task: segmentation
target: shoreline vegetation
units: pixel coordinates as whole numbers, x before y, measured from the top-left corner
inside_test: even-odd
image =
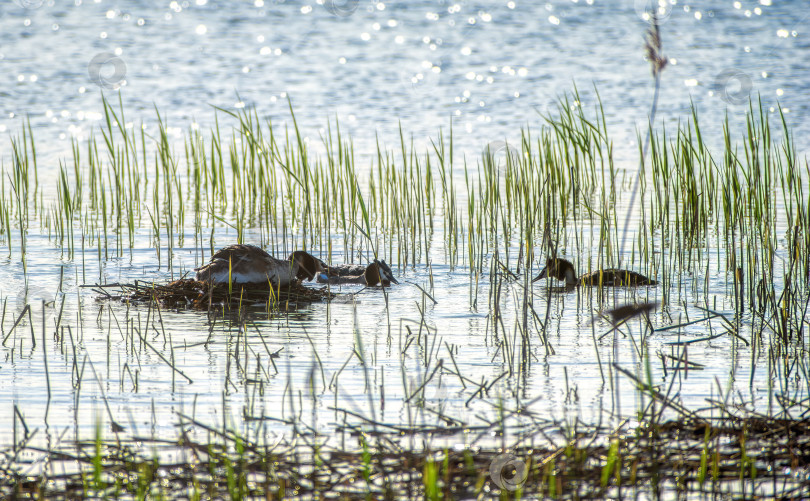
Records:
[[[293,418],[253,414],[251,404],[243,408],[243,432],[226,422],[214,427],[177,411],[177,438],[145,437],[118,424],[102,391],[112,436],[104,434],[100,416],[93,439],[40,446],[15,403],[12,444],[0,449],[0,494],[13,499],[276,498],[480,498],[711,497],[801,499],[810,495],[810,442],[806,318],[810,299],[810,199],[806,195],[810,166],[799,159],[782,110],[774,131],[761,102],[751,102],[741,143],[734,139],[726,119],[721,152],[712,154],[703,137],[696,108],[674,131],[653,129],[662,72],[667,64],[655,15],[645,42],[655,81],[649,128],[639,150],[640,168],[631,178],[615,165],[602,103],[587,111],[576,89],[536,131],[522,129],[519,144],[487,145],[479,159],[455,157],[452,130],[441,132],[428,151],[418,151],[400,128],[398,151],[378,146],[369,168],[358,167],[351,138],[344,137],[336,118],[322,136],[324,155],[312,154],[301,134],[290,102],[291,125],[280,128],[251,110],[217,110],[237,124],[223,135],[219,121],[206,135],[190,127],[178,153],[157,110],[158,134],[153,137],[126,121],[120,93],[117,109],[102,96],[105,124],[85,143],[73,141],[72,158],[60,162],[54,197],[43,194],[30,122],[11,143],[11,161],[3,160],[0,187],[0,234],[10,254],[19,253],[27,285],[26,240],[29,231],[45,233],[68,261],[81,257],[81,283],[87,285],[95,277],[85,268],[85,251],[97,251],[100,260],[131,254],[144,229],[184,300],[209,301],[208,313],[238,327],[232,361],[242,370],[246,394],[280,371],[254,319],[262,314],[242,309],[245,291],[220,290],[221,311],[210,306],[214,291],[199,291],[174,268],[173,249],[186,247],[187,232],[201,264],[214,250],[215,227],[230,226],[242,244],[246,231],[257,232],[270,254],[287,255],[292,249],[318,250],[331,262],[333,234],[340,235],[345,258],[370,251],[401,268],[425,267],[431,291],[423,289],[419,334],[404,347],[401,370],[405,382],[405,352],[413,341],[425,354],[425,378],[415,389],[405,385],[407,424],[377,421],[374,400],[385,406],[384,385],[376,396],[360,331],[355,327],[353,356],[364,369],[369,416],[344,407],[334,393],[334,431],[326,434],[294,412],[296,399],[289,392]],[[613,427],[582,422],[576,411],[557,422],[532,412],[533,400],[485,400],[498,380],[527,373],[537,350],[551,357],[552,288],[537,296],[530,286],[533,268],[547,257],[577,256],[580,270],[628,265],[657,280],[656,301],[633,302],[611,309],[600,287],[576,290],[577,304],[599,312],[591,321],[594,344],[611,333],[631,338],[637,373],[594,354],[616,409],[621,381],[636,388],[637,413],[631,420],[612,413]],[[434,247],[442,249],[444,265],[469,273],[469,308],[489,311],[485,335],[497,340],[505,372],[493,381],[463,374],[447,344],[448,363],[427,343],[431,333],[423,314],[432,291]],[[720,394],[701,410],[682,406],[673,377],[667,388],[654,382],[650,365],[657,354],[664,371],[679,375],[704,368],[688,358],[688,347],[720,337],[751,350],[752,373],[760,354],[768,352],[768,414],[716,382]],[[712,265],[725,277],[731,311],[718,311],[703,287],[703,317],[654,328],[651,317],[660,306],[663,319],[683,300],[684,277],[708,281]],[[430,405],[424,391],[437,373],[458,379],[471,396],[492,406],[499,418],[472,425],[468,416],[452,416]],[[703,338],[671,341],[669,354],[650,353],[647,341],[652,335],[716,319],[724,330]],[[148,308],[147,320],[173,299],[171,286],[118,285],[130,300]],[[175,362],[174,347],[164,354],[127,319],[127,342],[152,351],[179,377],[192,381]],[[286,310],[291,297],[331,299],[331,293],[303,287],[287,297],[253,298],[270,318]],[[30,305],[26,305],[2,342],[23,345],[15,330],[27,313],[35,349]],[[292,432],[271,440],[264,425],[273,420]],[[267,351],[264,361],[246,333],[253,328]],[[579,399],[565,369],[567,406]],[[71,329],[67,327],[79,387],[82,379]],[[414,425],[414,416],[431,415],[439,425]],[[113,299],[103,282],[100,264],[96,293]],[[595,322],[610,318],[611,329],[597,336]],[[66,347],[64,332],[56,321],[55,341]],[[257,377],[247,377],[251,350]],[[306,392],[316,402],[314,375]],[[388,339],[394,339],[388,307]],[[43,358],[49,399],[48,361]],[[139,379],[128,373],[135,392]],[[43,302],[43,357],[46,339]]]
[[[399,267],[429,264],[433,247],[442,247],[447,265],[464,267],[474,276],[489,270],[488,256],[503,256],[505,266],[525,269],[557,251],[580,257],[582,270],[618,265],[621,259],[642,267],[640,271],[672,284],[672,277],[695,271],[708,244],[724,250],[719,263],[743,274],[746,300],[764,295],[755,290],[760,280],[771,281],[779,260],[791,281],[807,282],[809,241],[806,185],[810,167],[798,157],[785,117],[778,113],[778,130],[773,130],[770,113],[752,101],[741,143],[732,137],[728,121],[723,128],[723,151],[714,154],[703,140],[697,110],[674,131],[651,132],[650,158],[638,175],[642,203],[635,208],[632,246],[622,253],[621,198],[635,179],[615,165],[601,104],[589,115],[576,93],[560,101],[557,115],[547,117],[539,133],[523,129],[519,145],[498,144],[497,152],[485,147],[480,158],[454,158],[453,140],[440,132],[430,151],[417,152],[401,130],[399,151],[377,148],[371,167],[357,167],[352,142],[341,134],[338,121],[331,122],[323,139],[326,156],[312,157],[291,113],[293,129],[263,125],[254,111],[224,112],[238,121],[226,143],[218,125],[206,141],[198,130],[189,129],[181,153],[174,150],[158,113],[159,135],[153,138],[137,127],[126,127],[122,103],[117,111],[104,99],[105,126],[85,143],[74,142],[72,157],[59,162],[54,186],[40,185],[35,143],[30,125],[11,141],[11,158],[1,160],[5,175],[0,183],[0,235],[9,255],[24,261],[28,230],[43,232],[68,260],[90,251],[107,258],[131,256],[136,237],[146,230],[161,263],[174,277],[173,249],[190,245],[208,252],[215,250],[214,229],[229,226],[241,243],[246,229],[259,232],[260,242],[272,254],[283,254],[296,246],[331,255],[330,233],[341,234],[346,260],[369,247],[387,255]],[[594,229],[597,253],[581,243],[585,233]],[[86,283],[94,278],[92,270],[81,269]],[[510,247],[523,247],[516,264]],[[443,247],[434,242],[437,233],[443,240]]]
[[[517,375],[532,363],[531,345],[553,355],[548,312],[557,295],[530,292],[531,269],[555,252],[578,256],[588,269],[628,262],[660,281],[655,293],[664,311],[679,304],[685,276],[696,282],[708,279],[710,266],[725,273],[731,311],[718,311],[704,299],[705,317],[687,322],[722,321],[719,334],[757,354],[768,352],[769,412],[763,415],[736,398],[733,405],[722,395],[703,409],[685,409],[671,391],[653,383],[646,339],[657,332],[682,329],[684,322],[653,328],[649,303],[632,328],[629,318],[614,318],[612,332],[632,337],[643,370],[637,375],[614,363],[604,364],[605,380],[634,384],[640,401],[635,418],[611,429],[578,421],[552,422],[531,414],[529,402],[499,403],[502,419],[485,426],[469,426],[464,418],[438,414],[445,427],[425,427],[379,422],[344,408],[335,408],[340,447],[305,422],[287,420],[295,439],[271,444],[257,431],[243,435],[228,425],[215,427],[179,413],[177,439],[128,436],[109,414],[112,437],[98,426],[95,438],[43,449],[15,407],[14,441],[0,450],[0,493],[13,499],[71,498],[280,498],[293,496],[386,498],[421,496],[429,498],[540,496],[578,498],[648,495],[804,498],[810,494],[808,408],[807,323],[810,234],[807,161],[800,163],[784,115],[774,132],[770,116],[758,102],[751,105],[742,142],[735,141],[725,125],[722,152],[713,154],[704,141],[697,111],[675,131],[651,133],[649,160],[639,174],[639,201],[629,250],[621,252],[620,199],[634,183],[616,168],[601,106],[590,116],[573,93],[538,132],[522,131],[521,142],[497,153],[486,147],[480,159],[454,158],[452,135],[438,137],[430,151],[416,153],[402,132],[399,151],[378,150],[370,170],[357,167],[352,143],[334,122],[324,137],[325,157],[310,154],[296,125],[280,130],[251,111],[223,112],[237,123],[229,133],[189,131],[180,154],[171,145],[162,121],[156,138],[126,127],[122,102],[117,109],[104,99],[105,126],[84,145],[74,141],[73,156],[59,165],[54,199],[45,196],[31,127],[12,140],[11,162],[4,160],[0,197],[0,235],[10,254],[25,259],[27,233],[40,231],[71,260],[87,252],[126,257],[143,228],[174,279],[172,249],[189,245],[211,252],[216,225],[234,227],[241,242],[246,229],[258,229],[270,252],[285,255],[293,248],[330,249],[330,233],[341,234],[347,256],[372,248],[400,268],[429,267],[435,237],[443,238],[445,264],[468,271],[470,309],[489,309],[488,334],[501,337],[503,364]],[[708,338],[678,340],[660,362],[671,371],[701,370],[687,355],[687,348]],[[502,446],[447,446],[443,439],[471,434],[499,438]],[[506,290],[523,290],[510,333],[500,311]],[[426,365],[475,387],[478,383],[458,371],[454,361],[437,359]],[[594,311],[605,305],[599,287],[574,293]],[[423,392],[429,377],[405,404],[429,412]],[[3,340],[13,347],[23,338],[19,328],[25,309]],[[229,318],[242,332],[252,328],[250,315]],[[490,380],[469,398],[482,398],[496,382]],[[356,333],[357,360],[365,366],[361,338]],[[259,423],[272,417],[244,415],[246,423]],[[270,352],[260,370],[277,369]],[[98,278],[82,266],[83,284]],[[172,354],[163,359],[183,378]],[[479,282],[487,280],[486,297],[479,298]]]
[[[585,426],[569,427],[550,422],[534,430],[532,441],[506,451],[496,448],[404,448],[402,440],[446,434],[447,430],[408,429],[381,423],[341,424],[338,431],[357,443],[353,450],[325,446],[325,437],[308,433],[300,445],[251,439],[228,428],[211,427],[178,413],[178,437],[172,440],[136,436],[126,439],[103,439],[99,428],[95,438],[51,450],[21,444],[0,463],[0,493],[6,499],[279,499],[298,497],[321,499],[444,499],[503,498],[617,499],[624,497],[694,497],[806,499],[810,488],[807,465],[810,452],[810,422],[806,419],[775,419],[724,408],[723,402],[715,402],[712,418],[686,417],[661,423],[642,421],[636,429],[624,429],[625,422],[613,430]],[[469,429],[455,433],[504,432],[496,426],[489,430]]]

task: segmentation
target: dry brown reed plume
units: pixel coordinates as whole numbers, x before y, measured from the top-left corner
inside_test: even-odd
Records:
[[[660,87],[661,73],[668,63],[668,59],[663,54],[662,41],[656,12],[652,11],[650,26],[645,35],[645,49],[646,55],[651,65],[652,72],[655,82],[655,90],[650,112],[648,125],[640,161],[639,171],[634,182],[628,209],[625,218],[619,255],[621,261],[627,237],[627,232],[637,193],[642,170],[644,166],[656,113]]]
[[[645,37],[645,49],[647,58],[650,62],[653,76],[658,80],[662,71],[668,63],[668,59],[662,54],[662,42],[660,34],[660,30],[656,13],[654,11],[651,15],[652,22],[650,27],[647,31]]]

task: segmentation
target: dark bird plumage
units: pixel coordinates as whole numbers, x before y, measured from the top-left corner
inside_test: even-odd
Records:
[[[544,278],[552,278],[565,281],[567,286],[574,287],[578,285],[597,286],[624,286],[631,287],[636,286],[657,285],[656,281],[634,271],[611,268],[587,273],[578,278],[574,267],[571,262],[561,258],[548,258],[545,267],[531,282],[535,282]]]
[[[318,273],[327,269],[326,264],[319,259],[303,251],[294,251],[287,260],[278,259],[270,255],[258,246],[246,244],[234,244],[223,248],[212,255],[209,263],[196,269],[196,280],[220,284],[225,284],[230,282],[234,284],[257,284],[272,285],[273,287],[288,286],[295,280],[312,280]]]
[[[393,275],[391,268],[382,260],[375,260],[367,266],[357,265],[342,265],[328,268],[325,273],[320,273],[317,279],[319,283],[340,284],[361,284],[369,286],[375,286],[377,285],[388,286],[392,283],[399,284]]]

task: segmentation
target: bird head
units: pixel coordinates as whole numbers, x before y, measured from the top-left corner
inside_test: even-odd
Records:
[[[383,286],[389,286],[392,282],[396,284],[400,283],[394,278],[391,268],[383,261],[377,260],[376,259],[365,269],[365,278],[367,286],[375,286],[379,284]]]
[[[297,265],[296,277],[301,280],[313,280],[316,275],[321,272],[325,271],[329,268],[323,261],[304,251],[295,251],[290,255],[289,260],[293,263],[293,267]]]
[[[547,277],[554,278],[558,280],[566,280],[566,275],[569,274],[569,269],[573,274],[574,267],[572,263],[562,258],[547,258],[546,265],[541,271],[531,282],[535,282]]]

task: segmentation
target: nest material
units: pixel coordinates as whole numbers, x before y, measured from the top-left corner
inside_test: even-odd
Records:
[[[312,303],[331,299],[337,296],[325,287],[317,288],[304,286],[296,282],[287,287],[273,288],[263,284],[234,284],[230,287],[226,284],[213,284],[192,279],[180,279],[164,285],[136,281],[134,284],[117,284],[100,287],[96,290],[103,295],[101,299],[116,299],[135,302],[149,302],[154,301],[165,308],[188,308],[200,310],[208,310],[223,307],[227,309],[235,309],[259,305],[281,310],[293,309],[302,303]],[[112,294],[104,289],[114,287],[120,290],[120,294]]]

